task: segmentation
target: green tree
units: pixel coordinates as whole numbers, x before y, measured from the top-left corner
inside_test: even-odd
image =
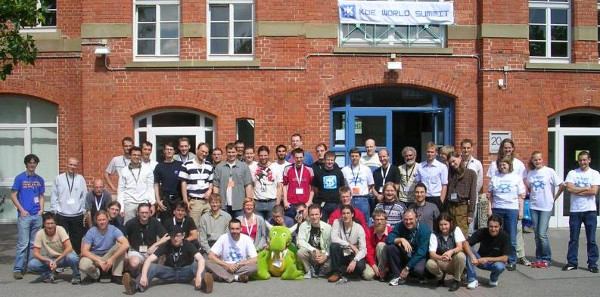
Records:
[[[20,63],[34,65],[38,53],[32,35],[23,35],[19,33],[20,29],[24,27],[34,26],[44,22],[43,8],[37,8],[37,0],[0,0],[0,80],[5,80],[7,76],[11,74],[14,66]]]

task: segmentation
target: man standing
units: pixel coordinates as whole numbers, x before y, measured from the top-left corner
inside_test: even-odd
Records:
[[[235,141],[235,146],[237,158],[240,162],[244,162],[245,161],[244,154],[245,144],[241,139],[240,141],[239,139]]]
[[[211,155],[212,159],[212,163],[215,167],[220,163],[223,161],[223,152],[221,148],[217,147],[215,148],[214,148]]]
[[[426,259],[431,231],[426,225],[418,223],[415,211],[409,209],[403,213],[403,221],[395,226],[393,230],[386,239],[387,251],[392,272],[393,278],[389,283],[390,286],[395,286],[405,284],[410,272],[412,272],[418,276],[422,283],[424,280],[424,276]]]
[[[181,182],[181,193],[183,198],[183,202],[187,205],[189,211],[189,215],[195,222],[199,222],[202,215],[210,209],[207,199],[213,191],[213,186],[214,168],[210,162],[206,161],[209,148],[204,142],[197,145],[196,158],[184,162],[179,173],[179,178]]]
[[[257,272],[257,253],[252,239],[248,236],[241,233],[241,222],[236,219],[232,219],[229,223],[229,232],[220,236],[210,250],[206,265],[207,269],[215,275],[217,280],[221,280],[230,283],[234,281],[244,283],[248,282],[250,276]]]
[[[150,203],[151,216],[154,214],[155,195],[154,192],[154,179],[153,172],[150,167],[145,166],[141,166],[141,148],[134,146],[130,148],[131,163],[126,167],[121,169],[118,191],[118,201],[122,206],[121,212],[124,219],[125,223],[129,220],[136,217],[138,205],[142,203]]]
[[[283,203],[286,210],[286,216],[294,218],[296,215],[296,205],[303,203],[308,206],[312,203],[314,195],[311,184],[314,177],[313,169],[305,165],[304,152],[301,148],[296,148],[293,152],[295,162],[294,166],[290,166],[285,169],[282,182],[283,182],[283,194],[284,198]]]
[[[341,187],[346,185],[346,181],[342,172],[335,162],[335,153],[329,151],[325,153],[325,161],[321,170],[315,170],[315,176],[312,183],[315,193],[313,201],[314,204],[322,205],[322,217],[324,221],[328,220],[330,214],[339,207],[339,190]]]
[[[30,261],[33,256],[32,248],[35,235],[37,231],[41,228],[42,222],[41,215],[44,208],[44,200],[45,184],[43,178],[35,173],[36,168],[40,160],[35,154],[28,154],[24,159],[26,171],[16,176],[11,189],[11,199],[18,211],[18,240],[16,248],[15,264],[13,270],[13,277],[16,279],[22,279],[25,272],[26,264]]]
[[[356,207],[364,214],[365,218],[370,218],[370,208],[368,196],[372,189],[374,182],[372,172],[369,167],[360,164],[360,158],[361,154],[358,148],[352,148],[349,153],[351,162],[351,164],[342,168],[342,172],[346,181],[346,184],[352,189],[352,206]]]
[[[158,278],[164,283],[189,283],[194,279],[194,286],[196,290],[203,290],[207,293],[211,293],[213,288],[213,279],[211,274],[205,274],[205,260],[195,246],[184,239],[184,234],[183,230],[179,228],[175,228],[169,234],[170,238],[167,242],[156,249],[144,262],[141,274],[135,280],[129,273],[125,273],[123,277],[123,283],[126,295],[133,295],[138,289],[142,292],[146,291],[154,278]],[[164,265],[155,263],[162,255],[165,259]]]
[[[29,270],[39,274],[45,282],[54,283],[54,274],[57,268],[70,267],[72,271],[72,276],[71,283],[74,285],[79,284],[81,281],[78,268],[79,258],[74,252],[68,235],[64,228],[57,226],[54,214],[47,212],[42,215],[43,221],[43,228],[36,233],[33,250],[33,258],[28,265]],[[43,250],[45,254],[41,254]]]
[[[210,212],[205,213],[201,218],[200,225],[199,239],[201,250],[202,248],[203,253],[208,253],[212,245],[216,242],[219,237],[227,232],[228,228],[228,224],[232,217],[228,213],[221,209],[222,199],[220,195],[216,193],[212,193],[209,198]]]
[[[430,230],[433,230],[433,224],[436,219],[440,214],[440,212],[436,205],[432,203],[426,201],[426,196],[427,190],[426,186],[422,183],[418,182],[414,187],[415,201],[409,208],[414,210],[417,215],[417,221],[429,227]]]
[[[86,182],[83,176],[77,174],[77,170],[79,162],[77,158],[72,157],[67,159],[67,168],[66,172],[59,175],[54,180],[51,198],[51,211],[56,214],[56,223],[64,228],[68,233],[76,253],[80,254],[81,244],[81,240],[85,232],[84,227],[84,216],[86,211],[85,206],[86,204],[85,197],[87,190]]]
[[[473,170],[477,174],[476,192],[477,196],[476,203],[474,207],[473,219],[469,225],[469,233],[472,234],[477,228],[477,222],[479,202],[479,195],[483,186],[483,178],[484,176],[482,163],[478,160],[474,158],[472,154],[473,148],[473,141],[470,139],[463,139],[461,142],[462,161],[466,168]]]
[[[380,203],[383,199],[383,187],[387,182],[393,182],[396,192],[398,192],[400,185],[400,172],[398,167],[392,166],[389,162],[389,153],[386,148],[382,148],[378,153],[379,159],[381,166],[373,171],[374,186],[372,189],[372,193],[375,195],[376,201],[375,203]]]
[[[317,159],[311,166],[315,172],[315,175],[318,170],[322,170],[324,166],[325,162],[325,154],[327,151],[327,145],[324,143],[320,143],[315,146],[315,151],[317,158]]]
[[[121,170],[130,164],[131,160],[130,159],[130,150],[133,145],[133,139],[130,137],[126,137],[122,139],[123,155],[116,156],[111,160],[103,174],[104,180],[109,187],[113,192],[117,192],[118,187],[114,184],[110,176],[116,172],[120,180]]]
[[[153,148],[153,144],[152,143],[148,141],[144,141],[141,146],[142,150],[142,166],[149,166],[153,172],[158,162],[154,160],[151,160],[151,156]]]
[[[93,224],[96,213],[100,210],[108,210],[108,204],[112,201],[112,197],[110,193],[104,188],[104,184],[103,180],[99,179],[95,179],[93,183],[92,189],[87,194],[85,198],[86,218],[86,224],[88,230],[95,224]]]
[[[297,244],[299,248],[297,255],[302,262],[306,271],[305,278],[315,277],[318,275],[326,275],[329,271],[330,267],[329,262],[329,249],[331,238],[331,226],[323,221],[321,221],[321,209],[318,204],[314,204],[308,207],[309,220],[302,223],[298,228]]]
[[[414,201],[414,188],[417,171],[420,165],[416,161],[417,153],[414,147],[406,146],[408,147],[403,148],[402,153],[405,163],[399,166],[400,182],[398,194],[400,201],[404,202],[409,207]]]
[[[426,162],[421,163],[417,171],[416,182],[422,182],[427,188],[427,194],[426,201],[435,204],[441,212],[442,210],[446,195],[448,182],[448,167],[436,159],[437,153],[437,145],[432,142],[427,143]]]
[[[598,171],[590,168],[591,158],[588,151],[582,151],[578,153],[578,160],[579,168],[569,172],[565,180],[567,186],[567,190],[571,193],[570,212],[569,218],[570,236],[567,257],[568,264],[563,267],[563,271],[568,271],[578,269],[578,257],[579,235],[582,222],[585,228],[587,243],[588,263],[588,270],[593,273],[598,273],[598,268],[597,264],[598,258],[598,248],[596,242],[597,215],[596,214],[596,196],[600,182],[600,175]]]
[[[365,147],[366,155],[362,156],[360,159],[360,164],[368,167],[373,171],[382,165],[377,154],[376,153],[376,148],[377,148],[374,140],[372,139],[367,139],[365,142]]]
[[[154,170],[154,187],[157,211],[159,212],[160,221],[169,220],[172,216],[175,204],[183,201],[181,195],[181,189],[179,177],[180,170],[182,169],[182,162],[173,159],[175,150],[172,142],[168,142],[164,144],[164,153],[165,159],[163,163],[157,164]]]
[[[178,147],[179,153],[174,156],[174,160],[184,163],[195,158],[195,154],[191,152],[190,151],[191,148],[190,141],[187,137],[182,137],[178,139]]]
[[[255,154],[254,147],[249,146],[245,148],[244,149],[244,161],[249,167],[256,164],[257,162],[253,159],[255,159]]]
[[[293,155],[293,151],[296,149],[300,148],[301,150],[303,142],[302,141],[302,136],[298,133],[296,133],[291,136],[290,140],[291,144],[291,148],[292,152],[286,155],[285,160],[289,162],[292,162]],[[314,159],[310,153],[306,153],[304,157],[304,164],[308,166],[312,165],[314,163]]]
[[[222,206],[226,207],[231,216],[236,217],[242,214],[242,205],[245,197],[254,197],[251,174],[247,164],[236,159],[237,155],[236,146],[232,143],[226,144],[226,161],[219,164],[215,169],[213,184],[213,192],[217,193],[222,197],[226,197],[226,203]]]
[[[149,204],[142,203],[138,205],[137,213],[137,217],[126,222],[124,229],[124,234],[130,244],[130,248],[127,254],[126,259],[129,268],[129,272],[136,276],[148,255],[152,254],[158,246],[168,240],[165,236],[166,235],[166,231],[162,225],[153,217],[151,217]]]
[[[258,149],[259,162],[249,166],[253,181],[254,195],[256,202],[256,211],[267,221],[271,216],[271,211],[274,205],[280,205],[280,200],[282,188],[282,177],[279,173],[276,166],[271,163],[269,155],[270,151],[267,146],[260,146]]]

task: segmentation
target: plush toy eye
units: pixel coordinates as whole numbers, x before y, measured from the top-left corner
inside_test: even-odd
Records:
[[[273,237],[277,236],[278,233],[275,231],[272,232]]]
[[[286,237],[287,235],[288,234],[284,233],[283,232],[282,237]]]

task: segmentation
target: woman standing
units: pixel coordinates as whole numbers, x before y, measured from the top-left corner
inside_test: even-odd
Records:
[[[439,282],[438,285],[443,286],[445,273],[451,273],[454,279],[449,287],[449,291],[455,291],[459,289],[462,274],[466,266],[466,258],[463,252],[463,243],[466,239],[460,229],[456,227],[450,214],[446,213],[442,213],[438,218],[434,227],[434,233],[431,233],[429,245],[429,259],[426,263],[426,267],[429,272],[436,276]]]
[[[242,228],[241,233],[245,234],[251,237],[257,250],[262,250],[266,245],[266,239],[267,233],[264,218],[254,213],[255,207],[255,200],[252,198],[245,198],[243,202],[243,214],[237,218],[242,224]]]
[[[461,153],[457,151],[452,151],[447,156],[449,169],[448,184],[448,188],[446,196],[447,209],[453,220],[460,229],[465,237],[469,235],[469,225],[473,220],[474,212],[477,201],[477,175],[474,171],[463,166]]]
[[[328,280],[330,282],[337,282],[344,283],[348,280],[342,276],[346,274],[350,275],[353,274],[358,275],[362,274],[366,267],[365,257],[367,253],[366,238],[366,234],[362,226],[358,223],[354,222],[354,208],[348,204],[341,206],[341,218],[336,220],[332,226],[330,251],[331,259],[331,267],[332,273]]]
[[[533,224],[535,237],[536,251],[536,262],[531,265],[535,268],[546,268],[550,266],[551,256],[550,246],[547,234],[548,226],[555,200],[560,196],[564,189],[563,183],[555,171],[555,170],[544,165],[542,153],[538,151],[534,151],[531,156],[529,163],[530,170],[527,176],[527,184],[530,194],[530,208]],[[557,186],[559,187],[558,191],[554,194]]]
[[[517,227],[518,221],[523,217],[523,206],[526,190],[522,178],[513,172],[512,162],[510,157],[505,157],[497,162],[499,171],[492,177],[489,185],[488,192],[489,199],[488,216],[496,214],[503,218],[503,229],[509,234],[513,250],[509,257],[507,268],[510,272],[516,269],[517,232]]]

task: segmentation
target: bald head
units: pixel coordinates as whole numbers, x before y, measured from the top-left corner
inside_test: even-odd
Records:
[[[101,179],[95,179],[93,182],[93,190],[95,194],[95,195],[99,196],[103,194],[102,193],[104,189],[104,181]]]
[[[373,156],[374,152],[375,154],[376,146],[375,141],[372,139],[367,139],[365,142],[365,149],[368,156]]]
[[[70,174],[74,174],[77,172],[79,161],[78,159],[74,157],[70,157],[67,161],[67,172]]]

